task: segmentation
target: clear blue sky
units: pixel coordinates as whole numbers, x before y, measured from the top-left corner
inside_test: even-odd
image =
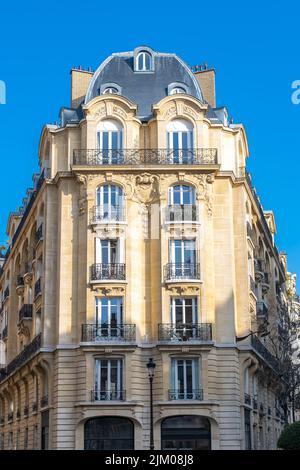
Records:
[[[4,240],[8,213],[19,206],[31,181],[31,174],[37,170],[37,152],[40,133],[43,124],[57,121],[59,108],[63,105],[69,106],[70,94],[70,70],[72,66],[97,67],[110,53],[131,50],[138,45],[146,44],[159,51],[175,52],[190,65],[206,62],[217,71],[217,105],[226,105],[235,123],[244,123],[248,136],[250,155],[248,166],[265,209],[274,209],[278,229],[277,242],[279,249],[288,252],[289,269],[300,274],[299,200],[300,148],[300,107],[291,103],[291,83],[300,78],[299,47],[299,28],[300,6],[298,2],[265,2],[253,0],[246,6],[244,2],[233,0],[229,2],[192,0],[188,2],[177,1],[127,2],[116,0],[112,2],[67,0],[44,2],[30,1],[24,2],[0,2],[0,80],[5,80],[7,87],[7,105],[0,105],[0,145],[1,171],[0,240]]]

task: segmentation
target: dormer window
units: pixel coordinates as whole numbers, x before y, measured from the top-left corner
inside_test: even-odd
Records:
[[[152,57],[150,53],[145,51],[143,51],[139,53],[136,58],[136,70],[139,71],[151,71],[152,69]]]
[[[112,87],[108,87],[104,89],[103,94],[118,94],[118,90],[116,88]]]
[[[187,92],[182,88],[180,87],[176,87],[174,88],[170,91],[170,95],[179,94],[184,94]]]
[[[182,94],[186,94],[189,93],[188,88],[184,83],[178,83],[174,82],[168,85],[168,95]]]

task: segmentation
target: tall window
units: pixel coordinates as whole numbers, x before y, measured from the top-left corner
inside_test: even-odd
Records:
[[[96,263],[109,264],[119,263],[119,244],[117,239],[104,239],[96,238]]]
[[[100,220],[104,219],[109,220],[122,220],[123,214],[123,190],[119,186],[107,184],[108,185],[103,185],[97,188],[96,199],[97,204],[96,211],[96,217]]]
[[[199,388],[200,381],[199,378],[199,364],[198,359],[181,359],[172,359],[171,376],[171,381],[172,387],[170,399],[201,399],[202,397]]]
[[[136,70],[139,71],[151,71],[152,69],[152,58],[151,54],[145,51],[143,51],[139,53],[136,58]]]
[[[97,297],[96,300],[96,322],[97,336],[102,337],[117,337],[122,334],[123,312],[123,297]]]
[[[122,376],[123,370],[123,366],[122,359],[96,359],[95,366],[94,400],[120,400],[124,399],[123,394],[123,380]]]
[[[246,409],[244,409],[245,431],[245,450],[251,450],[251,423],[250,410]]]
[[[197,323],[197,298],[196,297],[192,298],[171,298],[171,320],[172,324],[193,324]]]
[[[169,255],[170,263],[170,276],[178,278],[197,278],[196,259],[196,241],[193,239],[188,240],[186,239],[171,239],[169,247],[170,251]]]
[[[169,154],[169,159],[174,163],[193,163],[193,125],[188,121],[181,119],[176,119],[167,124],[167,143]]]
[[[168,213],[169,221],[193,221],[197,219],[196,200],[196,196],[194,188],[190,186],[186,185],[177,185],[169,188],[168,197]]]
[[[99,123],[97,127],[97,147],[99,151],[98,157],[99,163],[106,164],[115,164],[122,163],[124,155],[123,150],[123,128],[120,122],[113,120],[104,120]]]

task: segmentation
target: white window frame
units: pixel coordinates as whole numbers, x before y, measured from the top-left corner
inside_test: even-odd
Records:
[[[179,87],[175,87],[171,89],[170,94],[170,95],[181,94],[186,94],[186,90],[184,88],[177,86]]]
[[[123,325],[124,307],[124,298],[120,296],[119,297],[96,297],[95,302],[95,323],[101,327],[102,323],[102,299],[108,300],[107,311],[107,323],[105,328],[106,330],[111,328],[111,319],[112,301],[116,301],[117,307],[117,325]]]
[[[177,324],[176,319],[176,300],[182,300],[183,306],[182,304],[183,316],[183,324],[189,323],[186,320],[186,300],[192,300],[192,323],[197,325],[198,321],[198,298],[196,297],[172,297],[171,300],[171,322],[174,326],[175,325]]]
[[[111,392],[116,391],[116,399],[120,399],[122,394],[123,388],[123,359],[119,358],[95,358],[94,379],[94,391],[99,393],[102,392]],[[112,361],[117,361],[117,389],[112,391],[111,382],[111,373]],[[104,370],[104,362],[108,363],[107,364],[107,378],[107,382],[105,390],[101,390],[101,375],[102,367]],[[107,396],[107,400],[111,400],[108,394]]]
[[[174,371],[174,377],[171,377],[172,386],[177,400],[179,399],[179,395],[184,394],[184,399],[186,399],[189,394],[193,393],[193,390],[197,390],[200,389],[201,375],[199,367],[200,363],[198,358],[190,358],[184,357],[183,358],[177,357],[179,358],[172,358],[173,364],[174,364],[171,370]],[[180,392],[178,381],[178,371],[179,361],[183,361],[183,392]],[[188,390],[187,385],[187,361],[191,361],[192,373],[192,384],[191,391]],[[197,381],[197,376],[198,378],[198,384]]]
[[[136,57],[136,71],[143,72],[147,72],[152,71],[153,65],[153,58],[151,54],[147,51],[142,51],[138,53]],[[149,57],[150,64],[149,68],[146,67],[146,57]],[[139,65],[140,57],[142,57],[142,67],[141,69]]]
[[[122,211],[124,204],[124,196],[123,191],[121,187],[117,185],[106,184],[97,187],[96,192],[96,200],[97,214],[97,218],[99,217],[108,220],[114,220],[117,211]],[[104,188],[108,188],[108,202],[104,204],[104,195],[105,191]],[[114,191],[116,194],[116,198],[117,204],[112,206],[112,194]],[[103,215],[107,212],[107,216]]]
[[[194,244],[194,248],[193,252],[191,249],[191,253],[193,253],[193,258],[191,264],[196,264],[197,260],[196,245],[196,239],[170,239],[170,263],[175,264],[185,264],[186,262],[184,258],[185,258],[185,252],[188,251],[184,249],[186,241],[187,242],[193,242]],[[180,241],[181,243],[181,260],[180,262],[176,260],[176,257],[175,242],[177,242]]]
[[[176,205],[176,204],[180,205],[184,205],[183,198],[184,200],[184,193],[189,193],[190,198],[189,196],[190,201],[187,205],[195,205],[196,203],[196,192],[194,187],[189,185],[185,185],[179,184],[181,185],[174,185],[170,187],[169,188],[169,194],[168,201],[169,205]],[[174,203],[174,189],[179,187],[179,191],[175,191],[180,194],[180,202],[178,203]],[[189,191],[185,191],[184,188],[189,188]]]

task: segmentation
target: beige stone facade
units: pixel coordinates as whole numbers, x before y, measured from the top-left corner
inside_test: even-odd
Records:
[[[286,300],[285,289],[286,272],[274,243],[275,223],[272,213],[264,213],[244,167],[249,153],[244,126],[208,118],[209,100],[215,108],[214,71],[202,79],[207,100],[202,101],[187,93],[172,94],[153,104],[153,116],[145,122],[138,117],[138,105],[121,94],[102,93],[86,102],[79,122],[69,122],[63,126],[44,126],[39,147],[41,175],[34,180],[34,192],[29,194],[25,213],[12,213],[8,222],[9,248],[5,258],[0,281],[2,304],[1,314],[0,431],[2,448],[81,449],[92,446],[87,428],[91,418],[127,417],[134,430],[132,441],[135,449],[148,449],[150,424],[149,382],[146,364],[151,356],[156,364],[154,380],[154,448],[201,446],[213,449],[274,449],[285,420],[279,399],[285,388],[279,378],[273,343],[279,344],[278,329]],[[166,158],[168,125],[177,121],[193,128],[192,160]],[[172,439],[166,418],[181,417],[202,416],[206,434],[195,445],[183,430]],[[122,129],[121,161],[97,150],[97,136],[107,121]],[[77,106],[90,85],[92,73],[75,70],[72,77],[72,104]],[[194,198],[191,203],[177,205],[170,199],[185,190]]]

